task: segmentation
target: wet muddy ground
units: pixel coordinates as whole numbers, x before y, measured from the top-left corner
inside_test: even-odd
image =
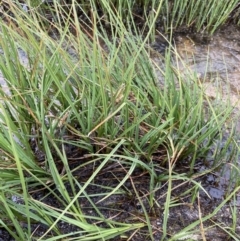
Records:
[[[218,31],[212,36],[206,36],[199,34],[180,34],[175,38],[176,48],[181,57],[184,61],[185,65],[184,67],[195,71],[197,74],[203,86],[206,90],[206,95],[216,99],[219,94],[216,90],[218,87],[221,92],[222,96],[225,101],[230,97],[231,104],[237,106],[235,107],[240,108],[240,100],[239,102],[240,89],[240,28],[235,26],[227,26]]]
[[[222,99],[226,101],[229,96],[232,105],[236,106],[236,114],[240,106],[239,100],[240,88],[240,71],[239,67],[240,59],[240,29],[235,27],[228,26],[219,31],[214,35],[209,37],[201,34],[180,33],[173,37],[178,51],[185,64],[181,66],[183,72],[189,69],[196,71],[198,77],[208,96],[214,99],[218,97],[219,85],[221,88]],[[92,200],[98,207],[105,218],[121,222],[122,221],[129,223],[134,222],[142,222],[144,219],[144,213],[136,196],[129,193],[133,193],[134,188],[138,190],[139,194],[149,216],[154,235],[156,241],[161,239],[164,207],[166,197],[168,181],[159,181],[154,190],[156,199],[153,206],[149,205],[149,193],[150,179],[148,174],[141,169],[137,169],[130,178],[135,181],[133,182],[129,179],[125,184],[122,190],[123,194],[113,195],[102,202],[97,203],[102,197],[93,196]],[[180,231],[195,221],[199,220],[200,215],[203,217],[213,212],[218,205],[226,198],[226,193],[229,183],[229,164],[225,163],[225,172],[220,171],[216,171],[197,179],[207,191],[208,195],[200,189],[198,195],[193,203],[190,195],[196,190],[190,191],[188,195],[181,195],[190,189],[194,186],[189,182],[180,182],[173,179],[172,204],[169,214],[168,223],[168,238]],[[225,240],[230,236],[223,231],[222,227],[232,227],[233,223],[233,217],[231,211],[233,204],[233,200],[231,200],[220,209],[219,212],[207,221],[203,223],[204,233],[198,224],[194,229],[194,234],[178,240],[207,240],[218,241]],[[89,195],[107,191],[107,187],[116,187],[121,179],[126,175],[126,171],[120,163],[116,162],[102,170],[95,180],[94,185],[89,185],[87,191]],[[51,196],[45,196],[45,192],[32,192],[32,197],[45,203],[51,206],[61,208],[61,204]],[[94,170],[94,166],[89,166],[87,171],[83,169],[76,170],[74,174],[79,178],[79,182],[83,185]],[[83,197],[78,200],[85,214],[90,215],[98,215],[93,209],[87,199]],[[131,240],[135,241],[150,240],[147,227],[143,229],[132,236]],[[59,223],[59,227],[63,233],[68,233],[79,230],[75,227],[71,227],[67,224]],[[36,224],[33,228],[39,237],[49,228],[42,225]],[[14,241],[6,231],[0,229],[0,241]],[[236,194],[235,205],[237,208],[237,216],[240,216],[240,194]],[[240,219],[238,219],[235,232],[240,238]],[[156,174],[161,175],[168,170],[161,169],[156,166]],[[126,240],[132,234],[126,234],[126,236],[113,239],[115,241]],[[200,172],[204,166],[200,161],[196,168],[196,173]],[[20,52],[21,58],[26,61],[24,54]],[[0,82],[4,85],[4,79],[0,76]],[[158,45],[162,48],[163,44],[159,41]],[[77,167],[72,162],[72,168]],[[240,125],[238,120],[235,125]],[[69,190],[68,183],[65,187]],[[98,187],[101,186],[102,190]]]
[[[166,200],[166,194],[168,190],[168,182],[164,181],[159,181],[154,189],[156,199],[151,207],[149,203],[149,194],[150,178],[148,174],[141,169],[136,169],[120,190],[123,194],[114,195],[99,203],[103,196],[96,196],[95,193],[103,193],[108,191],[110,187],[116,187],[126,174],[126,169],[118,161],[103,169],[96,178],[93,184],[89,185],[86,191],[105,218],[119,222],[134,223],[145,222],[144,212],[138,199],[133,190],[136,189],[144,206],[149,217],[154,236],[154,240],[159,241],[162,236],[162,227],[164,212],[164,204]],[[203,217],[213,212],[223,199],[223,197],[209,197],[206,193],[201,190],[195,200],[191,200],[191,196],[195,190],[189,181],[172,180],[171,206],[168,219],[168,236],[166,240],[168,240],[176,233],[180,231],[195,221],[199,220],[200,215]],[[173,240],[203,240],[203,234],[206,240],[217,241],[225,241],[228,236],[220,227],[232,227],[232,212],[231,214],[232,203],[229,202],[221,208],[218,213],[202,224],[205,232],[201,233],[200,224],[193,229],[194,233],[184,238]],[[48,192],[40,191],[32,191],[31,196],[33,199],[40,200],[50,206],[57,208],[62,208],[61,203],[51,195],[45,196]],[[119,241],[127,240],[132,235],[131,240],[136,241],[151,240],[147,227],[134,234],[130,233],[110,240]],[[95,217],[99,215],[92,207],[89,201],[84,197],[80,197],[78,200],[84,214]],[[77,170],[74,174],[78,179],[80,184],[84,185],[94,169],[94,166],[88,166],[88,170],[82,169]],[[72,226],[59,221],[58,226],[62,233],[72,233],[80,230],[76,227]],[[210,174],[214,177],[209,181],[202,177],[195,180],[200,181],[205,188],[210,186],[217,187],[215,174]],[[32,226],[36,235],[42,236],[47,231],[48,227],[38,223]],[[0,240],[8,241],[13,241],[5,231],[0,230]],[[156,166],[155,170],[158,175],[164,174],[167,170],[161,169]],[[237,220],[236,234],[240,235],[240,220]],[[99,227],[106,227],[106,224],[97,221]],[[66,187],[70,192],[70,185],[66,183]],[[237,216],[240,213],[240,206],[236,206],[239,208]],[[190,190],[189,195],[184,194]],[[95,222],[89,218],[90,223]],[[54,232],[48,233],[54,236]],[[199,162],[199,166],[203,165]]]

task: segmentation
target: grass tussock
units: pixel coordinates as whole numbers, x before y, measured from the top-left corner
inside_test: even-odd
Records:
[[[26,13],[18,4],[11,4],[11,14],[6,13],[0,24],[0,68],[3,78],[0,91],[0,134],[1,168],[0,179],[2,183],[0,198],[2,204],[0,208],[0,225],[4,228],[17,240],[58,240],[62,239],[81,240],[112,240],[117,237],[129,239],[146,237],[154,240],[156,231],[153,227],[149,212],[155,209],[160,210],[157,193],[163,183],[167,183],[168,187],[164,195],[165,201],[161,237],[167,237],[168,215],[174,202],[171,195],[173,182],[180,181],[191,183],[197,191],[205,189],[193,179],[211,171],[204,171],[194,176],[196,164],[202,161],[213,160],[211,168],[217,167],[224,161],[232,161],[236,156],[236,146],[232,144],[233,132],[230,133],[224,147],[220,146],[224,139],[222,129],[231,112],[231,108],[217,108],[207,98],[199,87],[197,77],[193,75],[182,75],[172,64],[172,49],[166,50],[162,67],[153,63],[146,45],[155,21],[149,23],[149,33],[144,37],[131,32],[105,1],[101,1],[109,15],[110,33],[107,34],[103,26],[99,24],[99,14],[92,12],[91,26],[83,26],[73,5],[71,16],[61,4],[54,3],[57,21],[51,23],[41,15],[37,8]],[[119,196],[138,203],[143,212],[137,216],[132,209],[128,218],[124,217],[116,203]],[[146,193],[138,190],[142,175],[144,175],[148,189]],[[55,30],[49,34],[46,30],[46,22]],[[75,232],[60,228],[65,223]],[[62,25],[60,16],[66,15],[66,22]],[[185,230],[193,232],[194,223]],[[23,63],[23,53],[27,59]],[[183,238],[181,231],[177,236]],[[211,215],[203,219],[208,221]],[[183,166],[185,171],[180,171]],[[236,190],[230,195],[235,195]]]
[[[79,18],[83,20],[83,24],[85,24],[87,19],[92,23],[92,13],[97,12],[99,22],[107,27],[111,24],[113,15],[117,18],[122,20],[125,25],[133,28],[132,20],[134,19],[138,26],[137,33],[150,29],[148,28],[153,24],[168,33],[181,27],[191,28],[198,32],[205,31],[212,34],[221,26],[227,22],[235,22],[238,26],[239,22],[239,0],[222,1],[212,0],[205,0],[196,2],[195,0],[181,0],[183,1],[173,0],[168,1],[162,0],[150,0],[124,1],[120,0],[110,1],[103,0],[99,1],[88,1],[88,2],[79,0],[71,1],[66,0],[56,1],[51,0],[45,1],[35,0],[33,1],[16,1],[16,3],[26,11],[33,12],[37,11],[41,15],[42,21],[47,22],[46,19],[50,19],[58,22],[64,24],[69,15],[77,14]],[[2,5],[9,10],[9,5],[13,4],[8,1],[3,1]],[[153,19],[156,18],[157,22]]]

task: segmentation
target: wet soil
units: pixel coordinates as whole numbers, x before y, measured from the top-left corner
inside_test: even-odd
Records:
[[[240,130],[240,67],[240,27],[233,25],[227,25],[219,29],[215,34],[211,36],[205,33],[200,33],[190,32],[189,29],[174,33],[172,44],[179,55],[179,57],[174,57],[172,63],[178,67],[183,75],[185,72],[186,74],[193,73],[198,79],[199,85],[204,91],[207,97],[211,100],[216,100],[219,104],[228,103],[233,107],[233,112],[232,119],[236,128],[236,141],[240,143],[240,138],[238,138]],[[224,198],[224,194],[228,186],[230,174],[229,167],[226,165],[223,172],[216,175],[222,175],[216,179],[216,176],[210,175],[205,177],[206,187],[209,193],[212,198],[220,199]],[[153,61],[162,64],[161,60],[159,61],[157,56],[153,56]],[[211,183],[218,183],[217,187],[213,187]],[[162,49],[156,49],[160,53],[162,53]]]
[[[231,104],[236,106],[239,110],[240,106],[239,98],[240,90],[240,71],[239,67],[240,61],[240,28],[235,26],[226,26],[219,30],[212,36],[201,35],[201,34],[190,33],[186,35],[180,34],[175,37],[176,47],[177,50],[186,65],[184,67],[195,71],[197,74],[203,86],[206,90],[206,94],[212,98],[216,98],[218,94],[217,87],[222,92],[222,96],[225,101],[230,97]]]
[[[133,223],[146,222],[144,211],[141,205],[142,202],[150,219],[151,227],[153,231],[154,240],[160,240],[162,236],[162,228],[164,213],[164,207],[168,190],[168,181],[160,178],[162,176],[167,175],[168,171],[155,164],[154,169],[159,178],[155,182],[155,186],[152,191],[155,195],[155,199],[152,206],[149,201],[150,197],[149,189],[151,182],[148,172],[139,167],[132,174],[120,189],[120,192],[109,197],[102,201],[99,201],[104,197],[96,194],[108,192],[109,188],[113,188],[117,186],[124,177],[129,168],[116,160],[106,166],[96,177],[93,183],[88,186],[86,190],[92,202],[96,205],[103,216],[107,219],[130,224]],[[214,211],[219,204],[223,201],[223,197],[209,197],[204,191],[195,189],[193,184],[189,181],[180,181],[173,178],[172,181],[171,206],[168,218],[167,241],[175,234],[194,222]],[[173,240],[203,240],[203,234],[206,240],[221,241],[225,241],[230,236],[223,231],[221,227],[231,227],[233,218],[231,211],[233,203],[229,202],[221,208],[218,213],[207,221],[203,223],[204,235],[199,224],[193,229],[195,233],[184,238]],[[53,195],[47,194],[47,191],[37,191],[31,190],[31,198],[41,201],[49,206],[56,208],[63,208],[61,204]],[[114,241],[127,240],[139,241],[146,240],[150,240],[148,228],[146,227],[135,233],[131,232],[125,234],[124,236],[110,239]],[[87,166],[88,170],[80,168],[75,170],[74,175],[82,186],[86,182],[95,168],[96,163]],[[94,217],[99,215],[92,206],[88,199],[84,197],[80,197],[78,201],[84,214],[90,216]],[[212,172],[212,179],[209,180],[210,176],[202,178],[195,178],[195,180],[201,182],[204,188],[211,186],[217,188],[217,178]],[[79,231],[78,227],[67,224],[63,222],[58,222],[58,229],[63,233],[72,233]],[[36,239],[45,233],[49,227],[38,223],[32,226]],[[5,231],[0,229],[0,233],[3,241],[14,241]],[[107,224],[88,218],[88,223],[94,223],[100,227],[104,228]],[[240,221],[238,218],[236,232],[240,236]],[[192,200],[192,194],[197,191],[199,193],[195,200]],[[66,182],[66,189],[71,193],[70,185]],[[195,169],[197,174],[203,164],[199,163],[199,170]],[[74,162],[69,164],[74,169],[76,165]],[[238,210],[236,215],[240,214],[240,206],[237,206]],[[56,235],[53,231],[49,235],[49,237]],[[58,192],[55,187],[51,187],[53,191]],[[178,172],[183,171],[181,166],[181,170],[175,170]],[[136,196],[136,189],[139,197]],[[79,188],[75,187],[77,192]],[[77,236],[73,234],[72,238]],[[59,193],[60,198],[62,193]]]
[[[176,66],[181,74],[184,75],[189,76],[190,73],[195,75],[198,79],[199,85],[204,91],[207,97],[211,100],[219,101],[219,103],[229,103],[234,109],[233,111],[236,117],[240,114],[240,71],[239,67],[240,63],[240,27],[233,25],[227,25],[219,29],[215,34],[211,36],[206,33],[197,33],[185,30],[174,33],[173,39],[170,44],[175,50],[179,56],[174,55],[173,57],[172,64]],[[152,46],[157,53],[163,54],[165,49],[168,45],[164,39],[163,35],[158,31],[157,40]],[[158,55],[153,54],[152,59],[159,65],[163,65],[162,60]],[[237,130],[240,131],[240,119],[234,118]],[[161,75],[159,72],[160,81],[161,83]]]

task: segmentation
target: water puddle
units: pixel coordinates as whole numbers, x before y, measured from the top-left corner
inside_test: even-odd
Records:
[[[238,132],[240,132],[240,119],[235,117],[240,115],[240,62],[240,28],[235,26],[228,26],[220,30],[212,36],[194,33],[188,34],[184,33],[178,34],[174,37],[175,48],[179,56],[175,57],[173,53],[173,65],[175,65],[181,73],[186,75],[194,73],[198,78],[199,84],[209,99],[227,103],[234,107],[233,118]],[[228,164],[224,164],[222,170],[206,175],[201,182],[211,198],[214,200],[223,200],[227,190],[229,190],[229,186],[231,175],[231,168]],[[155,63],[159,66],[164,66],[163,62],[157,55],[153,55],[152,58]],[[165,83],[160,72],[157,73],[161,84]],[[161,53],[161,48],[155,50]],[[236,200],[240,205],[240,198]]]
[[[221,99],[221,101],[225,102],[229,101],[231,105],[235,107],[234,111],[235,115],[239,115],[240,111],[240,68],[239,70],[240,62],[240,29],[235,26],[229,26],[219,31],[211,37],[198,34],[180,34],[175,38],[176,48],[184,64],[180,65],[181,71],[194,71],[199,79],[202,87],[208,97],[212,99]],[[205,177],[205,183],[206,189],[211,197],[214,199],[223,199],[229,184],[231,173],[229,165],[225,163],[224,170],[214,174],[210,174]],[[240,131],[240,120],[235,118],[237,131]],[[237,203],[240,204],[240,201],[237,197]]]
[[[176,44],[176,48],[180,56],[185,62],[184,68],[188,68],[196,72],[202,84],[202,86],[208,96],[214,99],[219,95],[219,89],[221,92],[221,99],[225,101],[230,100],[230,103],[238,109],[240,109],[240,103],[239,99],[240,89],[240,71],[239,67],[240,61],[240,29],[235,26],[228,26],[228,27],[218,31],[217,33],[210,37],[205,36],[198,34],[178,35],[175,39]]]

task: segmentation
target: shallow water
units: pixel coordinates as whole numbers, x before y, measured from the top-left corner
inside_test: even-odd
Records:
[[[212,99],[218,99],[225,102],[230,101],[230,104],[235,107],[233,117],[235,121],[237,131],[240,131],[240,119],[235,117],[240,115],[240,35],[240,28],[235,26],[229,26],[220,30],[212,36],[206,36],[199,34],[180,34],[175,38],[176,48],[181,58],[183,59],[184,63],[181,67],[183,72],[189,69],[195,71],[204,90],[207,96]],[[224,167],[224,171],[206,176],[204,183],[209,194],[214,199],[223,199],[229,184],[230,174],[230,165],[226,164]],[[240,205],[240,197],[236,197],[237,205]]]
[[[176,34],[173,41],[177,52],[180,55],[177,57],[173,56],[173,65],[177,66],[180,72],[184,75],[195,73],[199,81],[199,87],[200,85],[210,100],[219,100],[219,104],[223,102],[228,103],[234,107],[233,115],[232,117],[235,122],[237,131],[240,132],[240,119],[236,117],[240,116],[240,42],[240,28],[235,26],[228,26],[216,32],[213,36],[209,36],[202,34],[190,33],[192,34],[180,33]],[[224,196],[229,185],[230,175],[230,164],[226,164],[221,171],[207,175],[203,180],[203,184],[211,198],[220,200],[224,199]],[[157,55],[153,55],[152,58],[157,65],[165,65]],[[164,80],[162,80],[162,74],[158,73],[160,83],[164,84]],[[240,198],[236,197],[237,201],[240,206]],[[162,49],[154,49],[161,53],[162,53]],[[156,43],[155,45],[162,46]],[[239,143],[240,140],[235,140]]]
[[[220,30],[213,35],[209,37],[199,34],[190,34],[186,35],[180,34],[175,38],[176,48],[181,57],[186,65],[184,68],[188,68],[195,71],[200,80],[205,91],[208,96],[215,99],[219,93],[219,89],[222,95],[221,98],[225,101],[230,100],[231,104],[240,109],[240,103],[239,99],[240,89],[240,68],[239,70],[240,62],[240,28],[235,26],[229,26]]]

